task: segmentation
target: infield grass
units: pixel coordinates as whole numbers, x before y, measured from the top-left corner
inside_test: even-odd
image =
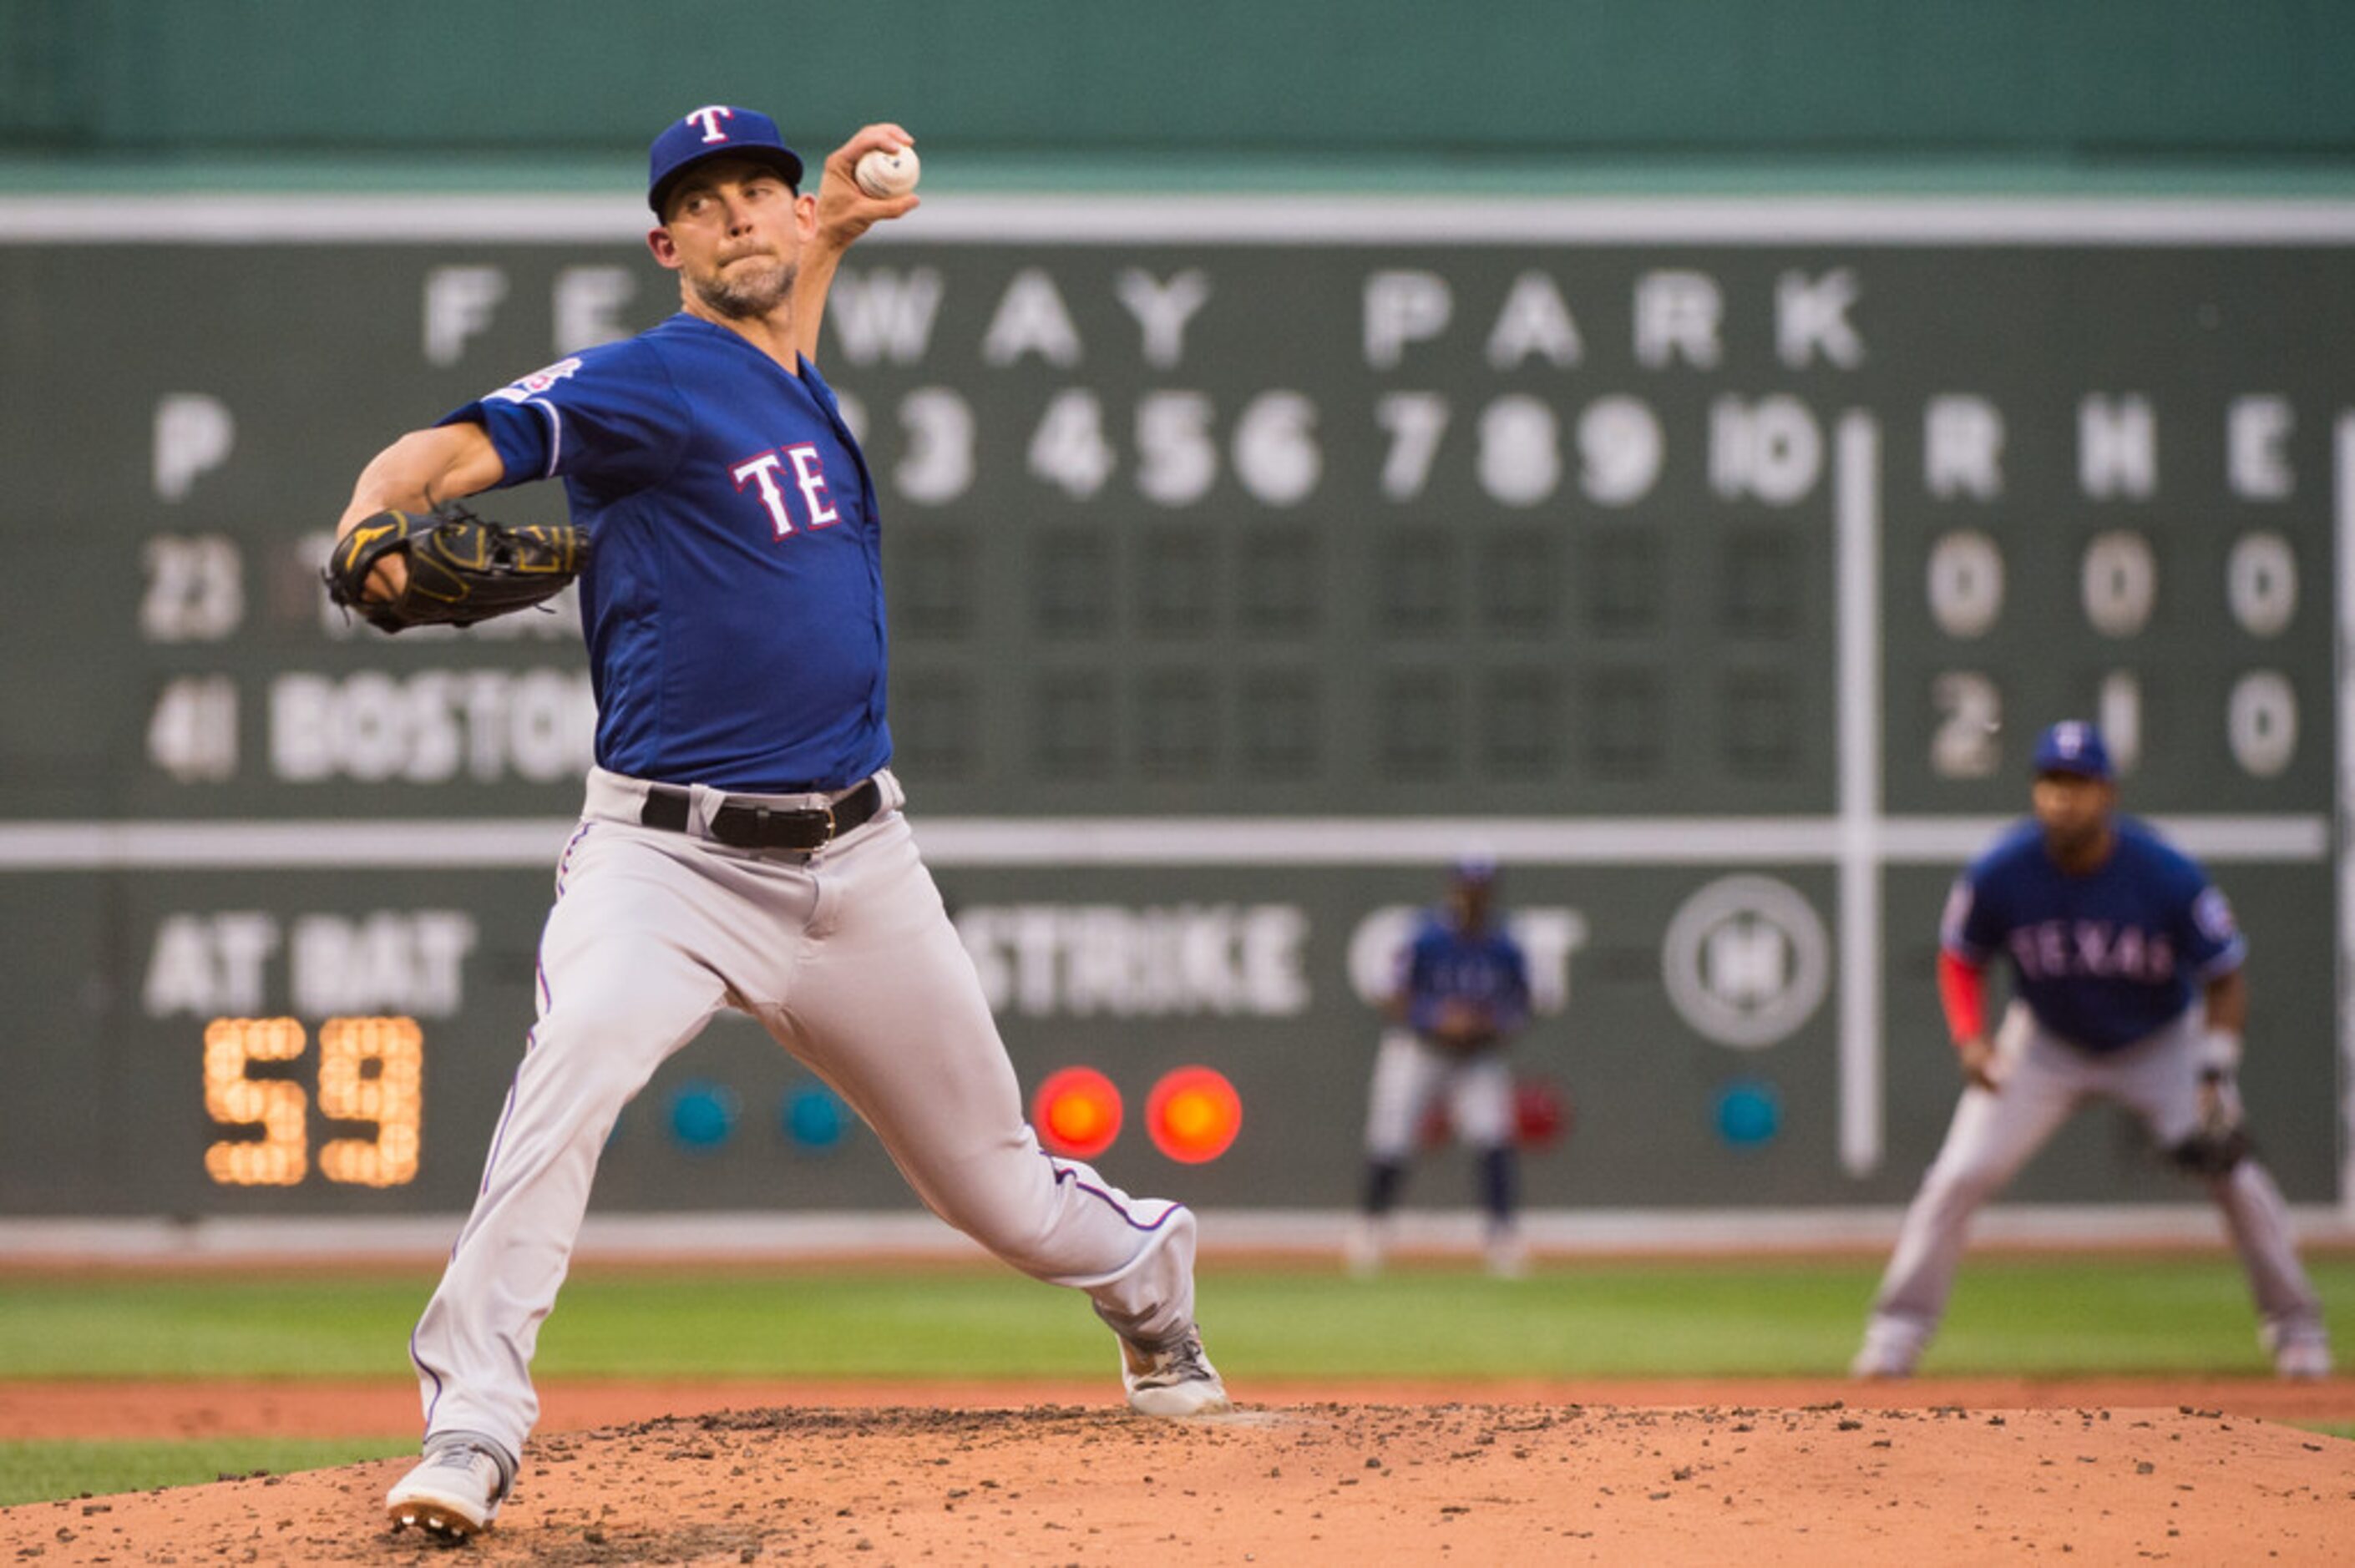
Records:
[[[416,1444],[413,1436],[379,1439],[208,1438],[182,1441],[0,1441],[0,1506],[210,1482],[261,1473],[285,1474],[413,1453]]]
[[[1368,1283],[1345,1279],[1332,1265],[1210,1264],[1202,1270],[1199,1310],[1215,1359],[1239,1390],[1295,1380],[1830,1375],[1845,1371],[1880,1271],[1878,1258],[1555,1262],[1519,1282],[1495,1282],[1465,1264],[1408,1264]],[[544,1376],[864,1379],[1111,1377],[1109,1344],[1083,1298],[981,1265],[580,1268],[542,1331],[537,1368]],[[436,1281],[434,1268],[175,1274],[0,1274],[0,1379],[406,1378],[408,1332]],[[2264,1374],[2245,1283],[2229,1256],[1986,1256],[1966,1260],[1947,1323],[1922,1370],[1953,1375]],[[261,1469],[280,1473],[410,1452],[414,1437],[375,1440],[205,1439],[184,1442],[0,1441],[0,1504],[198,1482]],[[2355,1255],[2308,1257],[2342,1351],[2355,1350]]]
[[[1238,1379],[1500,1378],[1838,1374],[1853,1351],[1879,1272],[1878,1259],[1848,1258],[1764,1261],[1557,1261],[1518,1282],[1492,1281],[1465,1265],[1408,1266],[1365,1283],[1326,1266],[1210,1265],[1202,1273],[1199,1316],[1220,1368]],[[1084,1299],[988,1266],[578,1269],[542,1332],[537,1370],[549,1376],[956,1378],[1092,1375],[1104,1371],[1108,1346]],[[434,1285],[433,1270],[48,1277],[0,1274],[0,1378],[404,1377],[408,1332]],[[2244,1282],[2227,1256],[1988,1256],[1966,1261],[1946,1326],[1923,1365],[1924,1373],[2015,1375],[2264,1372]],[[2355,1255],[2309,1258],[2341,1347],[2355,1346]]]

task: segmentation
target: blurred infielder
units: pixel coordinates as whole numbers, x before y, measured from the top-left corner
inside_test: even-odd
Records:
[[[463,1536],[488,1525],[507,1493],[538,1406],[527,1369],[565,1273],[602,1145],[624,1104],[724,1006],[750,1013],[859,1113],[928,1206],[1027,1274],[1084,1290],[1119,1339],[1128,1403],[1146,1414],[1183,1416],[1227,1406],[1194,1323],[1194,1216],[1173,1202],[1129,1198],[1087,1167],[1041,1152],[977,978],[902,818],[885,717],[885,630],[876,496],[865,459],[813,363],[825,299],[843,252],[876,220],[900,217],[916,199],[867,197],[851,178],[862,153],[908,142],[897,125],[867,126],[826,162],[816,196],[800,193],[802,164],[763,114],[713,105],[667,126],[650,147],[651,252],[681,278],[681,312],[632,340],[583,351],[402,438],[367,466],[339,530],[339,542],[395,524],[384,517],[506,485],[559,476],[591,545],[581,602],[600,715],[583,816],[561,856],[537,973],[538,1016],[488,1154],[478,1199],[410,1342],[425,1410],[425,1457],[388,1496],[391,1520]],[[415,556],[387,559],[369,584],[376,609],[404,590]]]
[[[1396,982],[1384,1008],[1393,1025],[1383,1034],[1370,1084],[1362,1213],[1348,1238],[1347,1261],[1351,1272],[1364,1277],[1379,1270],[1385,1248],[1387,1222],[1402,1185],[1423,1116],[1438,1094],[1446,1093],[1453,1127],[1476,1153],[1482,1198],[1488,1220],[1487,1261],[1492,1273],[1509,1277],[1525,1272],[1525,1256],[1517,1227],[1514,1095],[1505,1046],[1529,1021],[1530,991],[1526,955],[1494,911],[1495,863],[1475,855],[1452,867],[1446,904],[1426,913],[1398,960]]]
[[[1967,1083],[1944,1145],[1908,1211],[1853,1370],[1859,1376],[1907,1376],[1940,1322],[1975,1210],[2005,1185],[2083,1102],[2101,1097],[2131,1107],[2179,1165],[2205,1179],[2248,1275],[2262,1319],[2261,1338],[2284,1377],[2326,1376],[2332,1363],[2318,1297],[2296,1258],[2284,1198],[2243,1134],[2235,1078],[2246,1008],[2243,940],[2225,898],[2197,864],[2144,823],[2115,814],[2116,789],[2105,745],[2094,726],[2073,720],[2051,726],[2034,749],[2033,819],[2011,829],[1963,874],[1949,897],[1941,928],[1940,993]],[[1999,954],[2012,965],[2015,996],[1992,1043],[1985,1031],[1985,969]]]

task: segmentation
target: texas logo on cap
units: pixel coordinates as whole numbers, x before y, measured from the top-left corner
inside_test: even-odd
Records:
[[[804,170],[802,160],[784,143],[774,120],[755,111],[723,105],[708,105],[692,111],[664,130],[650,146],[648,201],[656,217],[662,217],[670,188],[687,169],[709,158],[730,155],[764,163],[777,169],[797,192]]]
[[[2099,780],[2109,780],[2113,775],[2111,760],[2100,731],[2092,724],[2077,720],[2065,720],[2050,726],[2040,738],[2032,758],[2035,774],[2066,774]]]

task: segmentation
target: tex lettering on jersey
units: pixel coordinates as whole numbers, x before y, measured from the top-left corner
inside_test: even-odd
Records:
[[[725,327],[683,313],[634,338],[590,348],[448,415],[482,425],[498,453],[507,485],[552,475],[564,481],[574,523],[589,529],[596,548],[579,588],[599,715],[596,754],[601,766],[630,776],[752,792],[845,789],[885,765],[891,752],[884,706],[887,659],[878,517],[869,473],[831,390],[805,359],[794,374]]]
[[[1526,957],[1515,939],[1499,927],[1466,934],[1444,913],[1433,912],[1426,916],[1410,946],[1401,954],[1399,989],[1406,997],[1409,1023],[1422,1031],[1433,1027],[1447,1002],[1469,1002],[1488,1008],[1499,1030],[1517,1029],[1528,1014],[1529,1000]]]
[[[730,465],[729,471],[741,492],[749,488],[756,494],[779,540],[796,533],[794,508],[789,504],[786,485],[779,482],[782,470],[798,496],[801,524],[814,530],[839,523],[840,514],[828,498],[822,455],[815,443],[802,442],[784,448],[766,450]]]
[[[2092,873],[2071,876],[2054,863],[2034,822],[2014,828],[1966,871],[1951,892],[1942,922],[1942,946],[1967,962],[1983,965],[1999,954],[2010,961],[2018,996],[2051,1031],[2091,1051],[2106,1051],[2130,1044],[2169,1022],[2190,1004],[2192,987],[2237,967],[2246,952],[2228,903],[2195,863],[2139,821],[2122,818],[2111,858]]]

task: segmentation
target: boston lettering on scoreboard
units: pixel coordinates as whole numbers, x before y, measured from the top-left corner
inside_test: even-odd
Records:
[[[2051,718],[2098,717],[2126,765],[2130,806],[2167,820],[2234,896],[2255,953],[2249,1097],[2278,1172],[2299,1202],[2340,1193],[2339,568],[2355,461],[2339,344],[2355,341],[2355,208],[2186,204],[1022,200],[944,196],[859,249],[835,286],[822,361],[860,431],[885,504],[898,761],[918,824],[1030,1089],[1065,1066],[1096,1070],[1127,1107],[1110,1169],[1206,1204],[1346,1204],[1387,946],[1459,849],[1497,853],[1545,1001],[1522,1066],[1572,1089],[1583,1115],[1529,1176],[1540,1205],[1822,1206],[1900,1200],[1935,1145],[1954,1091],[1928,980],[1936,906],[1951,874],[2024,798],[2026,744]],[[0,448],[70,572],[12,583],[0,880],[23,1067],[0,1119],[0,1214],[386,1213],[463,1209],[531,1012],[532,949],[595,721],[572,610],[388,641],[326,607],[315,569],[354,473],[390,436],[585,345],[652,324],[675,299],[620,204],[242,199],[202,208],[0,201],[0,282],[45,308],[0,320],[12,404]],[[842,1209],[908,1202],[879,1150],[764,1036],[729,1023],[673,1062],[616,1128],[598,1189],[602,1207]],[[2114,1139],[2057,1148],[2021,1185],[2030,1198],[2180,1199]],[[1218,1155],[1174,1159],[1146,1136],[1147,1102],[1192,1065],[1217,1072]],[[553,520],[562,497],[549,486],[497,498],[506,520]]]

